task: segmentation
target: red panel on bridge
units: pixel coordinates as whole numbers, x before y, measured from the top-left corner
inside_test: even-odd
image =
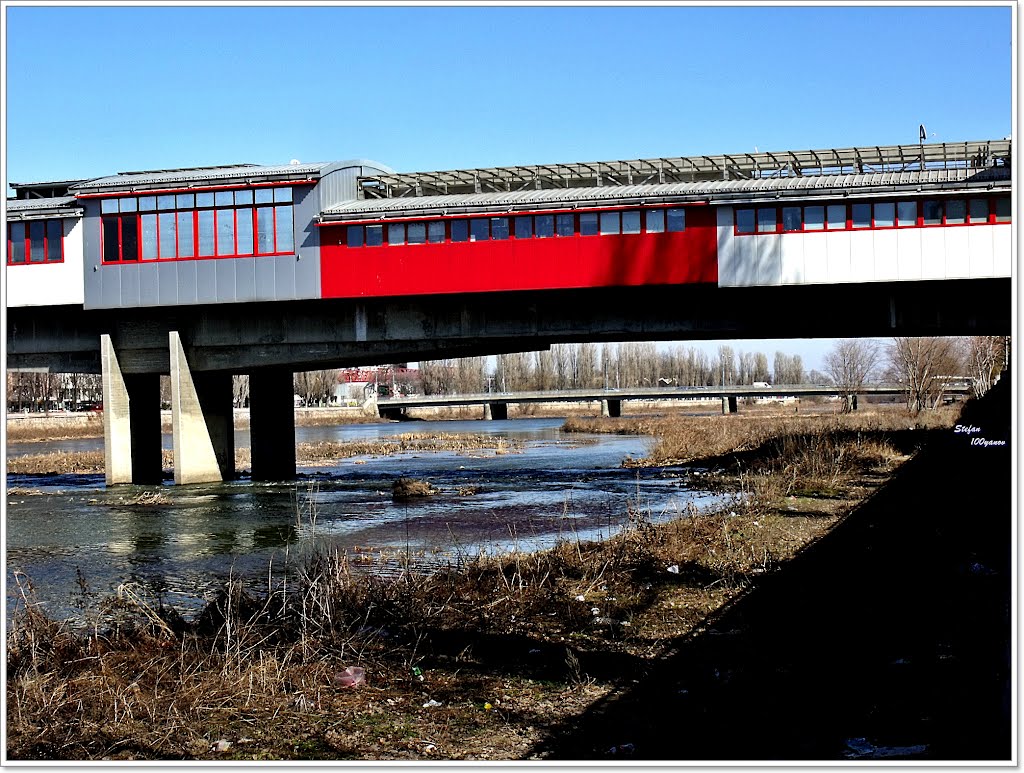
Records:
[[[347,247],[345,225],[321,227],[321,289],[323,298],[387,296],[700,283],[717,283],[717,233],[714,207],[687,207],[685,231],[643,234],[574,236],[391,246]]]

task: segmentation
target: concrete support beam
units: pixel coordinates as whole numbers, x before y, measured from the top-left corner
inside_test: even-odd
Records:
[[[601,413],[602,417],[617,418],[621,416],[621,400],[615,399],[603,399],[601,402]]]
[[[851,394],[846,396],[846,406],[848,411],[856,411],[858,408],[858,396],[855,394]]]
[[[234,437],[231,374],[226,372],[204,373],[191,371],[178,332],[169,331],[171,382],[174,470],[174,479],[177,484],[216,482],[232,478],[234,474]]]
[[[380,417],[391,420],[401,420],[404,414],[404,409],[400,407],[393,407],[379,406],[378,403]]]
[[[253,372],[249,375],[251,459],[252,480],[268,481],[295,479],[296,473],[295,426],[293,392],[293,374],[287,370]]]
[[[484,405],[484,418],[487,420],[507,420],[508,416],[508,407],[506,403],[489,403]]]
[[[722,397],[722,413],[725,414],[735,413],[738,411],[737,402],[737,397],[733,395]]]
[[[101,334],[101,346],[105,479],[107,485],[128,483],[145,484],[160,484],[162,477],[159,374],[122,375],[115,348],[109,335]]]

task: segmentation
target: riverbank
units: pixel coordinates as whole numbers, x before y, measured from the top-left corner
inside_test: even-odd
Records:
[[[888,429],[808,432],[806,426],[777,442],[730,449],[741,456],[720,455],[719,480],[737,493],[726,508],[655,525],[638,502],[621,515],[627,529],[618,537],[595,545],[568,540],[545,553],[469,560],[461,571],[376,577],[355,572],[343,556],[325,554],[308,566],[301,581],[256,599],[231,586],[195,620],[184,621],[150,599],[124,598],[104,613],[96,607],[94,632],[83,636],[30,610],[16,617],[8,642],[8,754],[13,759],[562,759],[643,756],[644,748],[621,734],[579,732],[585,719],[617,696],[632,694],[683,642],[721,635],[718,622],[769,578],[784,575],[803,547],[817,542],[895,474],[911,452],[949,430],[908,429],[894,446]],[[639,704],[636,716],[656,715],[661,707]],[[559,738],[576,739],[571,753],[559,746]],[[743,459],[741,473],[723,460]],[[732,758],[724,746],[717,758]]]

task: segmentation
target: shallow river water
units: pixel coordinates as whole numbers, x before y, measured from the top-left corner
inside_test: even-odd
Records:
[[[343,550],[369,564],[389,566],[408,558],[424,564],[455,564],[481,552],[530,551],[554,545],[558,540],[601,539],[623,528],[629,508],[641,509],[657,522],[711,502],[714,496],[690,487],[690,479],[679,471],[621,468],[624,457],[645,455],[649,439],[625,436],[562,434],[561,418],[504,421],[426,422],[296,428],[297,442],[363,440],[410,432],[496,434],[523,445],[505,454],[488,449],[459,453],[418,453],[350,458],[328,467],[301,467],[296,482],[263,484],[244,479],[222,484],[105,487],[102,475],[42,477],[9,474],[6,524],[8,611],[17,601],[26,578],[47,610],[58,616],[74,614],[84,584],[91,593],[113,594],[120,584],[133,583],[144,593],[185,609],[198,607],[229,576],[240,577],[253,587],[267,588],[268,576],[283,576],[315,546]],[[403,476],[427,480],[441,492],[434,496],[402,502],[392,501],[391,483]],[[100,440],[10,445],[8,455],[100,447]],[[134,504],[141,494],[159,493],[166,504]],[[236,446],[248,446],[247,432],[237,432]]]

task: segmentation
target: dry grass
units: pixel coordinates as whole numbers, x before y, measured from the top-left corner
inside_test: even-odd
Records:
[[[103,436],[103,424],[102,415],[98,413],[80,413],[42,417],[20,418],[9,417],[6,422],[6,436],[8,442],[52,441]]]

